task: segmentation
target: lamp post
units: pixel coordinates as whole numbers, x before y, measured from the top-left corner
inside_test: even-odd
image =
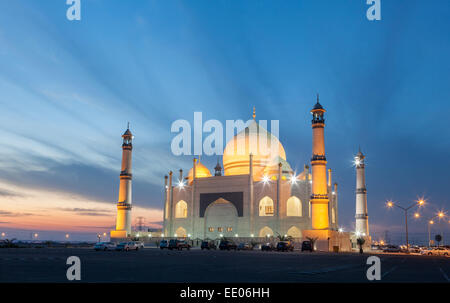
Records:
[[[434,224],[433,218],[436,218],[434,217],[428,221],[428,247],[432,246],[431,245],[431,234],[430,227],[433,223]]]
[[[408,231],[408,223],[407,216],[408,210],[412,208],[412,207],[419,206],[419,207],[425,204],[425,202],[423,199],[419,199],[421,200],[417,201],[406,208],[399,205],[391,201],[388,201],[387,204],[388,207],[391,208],[394,206],[398,207],[399,208],[404,211],[405,217],[405,222],[406,240],[406,249],[408,253],[409,251]],[[417,212],[415,216],[417,219]]]

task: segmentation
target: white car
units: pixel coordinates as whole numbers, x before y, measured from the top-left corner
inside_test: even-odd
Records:
[[[116,248],[116,244],[112,242],[99,242],[94,245],[94,249],[97,251],[101,251],[114,250]]]
[[[450,252],[448,248],[442,247],[434,247],[434,248],[422,250],[421,253],[423,255],[430,255],[445,256],[449,256],[450,254]]]
[[[142,245],[137,242],[131,241],[129,242],[122,242],[117,245],[115,249],[115,250],[122,251],[136,250],[136,251],[142,248],[143,248],[143,242]]]

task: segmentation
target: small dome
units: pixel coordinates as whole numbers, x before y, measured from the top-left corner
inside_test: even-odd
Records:
[[[196,164],[196,178],[202,178],[211,177],[212,175],[208,168],[201,163],[202,162],[197,161]],[[188,177],[189,182],[192,182],[193,176],[193,168],[192,168],[189,170]]]
[[[313,108],[313,110],[323,109],[322,105],[318,102],[317,102]]]
[[[132,136],[132,134],[130,130],[128,129],[127,129],[122,136],[124,137],[127,136]]]

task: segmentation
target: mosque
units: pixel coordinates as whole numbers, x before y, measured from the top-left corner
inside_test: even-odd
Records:
[[[296,175],[288,163],[283,145],[277,138],[257,123],[254,110],[253,120],[248,126],[227,143],[223,153],[222,166],[218,161],[213,173],[198,159],[193,158],[193,164],[186,177],[180,168],[178,177],[171,170],[165,178],[164,212],[162,237],[169,237],[199,239],[241,238],[250,239],[272,238],[283,234],[300,240],[309,237],[318,238],[317,247],[323,250],[331,250],[337,246],[341,251],[350,249],[352,234],[339,231],[338,214],[338,185],[332,182],[332,170],[327,168],[324,139],[325,119],[324,115],[326,111],[319,102],[319,97],[311,111],[312,117],[311,123],[313,135],[312,146],[312,157],[309,165],[304,165],[303,171]],[[111,231],[111,238],[125,238],[131,235],[131,154],[133,137],[129,129],[123,135],[123,152],[116,230]],[[364,178],[364,155],[358,153],[357,180],[358,188],[356,202],[357,213],[356,218],[357,226],[367,229],[364,234],[368,236],[367,206]],[[239,147],[244,147],[238,152]]]

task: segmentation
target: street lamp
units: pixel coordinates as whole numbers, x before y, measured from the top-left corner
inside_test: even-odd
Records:
[[[428,245],[430,248],[431,244],[431,235],[430,226],[435,223],[434,222],[431,218],[431,220],[429,220],[428,225]]]
[[[392,201],[388,201],[387,204],[388,207],[391,208],[394,206],[398,207],[399,208],[404,211],[405,215],[405,222],[406,240],[406,248],[408,253],[409,251],[408,231],[408,227],[407,214],[408,210],[412,208],[412,207],[419,206],[419,207],[424,205],[425,204],[425,200],[423,199],[419,199],[419,200],[415,202],[409,206],[405,208]],[[415,216],[417,218],[419,217],[418,213],[416,213]]]
[[[432,219],[439,218],[439,220],[445,217],[445,213],[442,211],[441,211],[436,214],[436,215],[429,219],[428,224],[428,245],[430,248],[431,244],[431,229],[430,231],[431,225],[435,224],[434,223],[434,220]],[[450,221],[449,222],[450,224]]]

